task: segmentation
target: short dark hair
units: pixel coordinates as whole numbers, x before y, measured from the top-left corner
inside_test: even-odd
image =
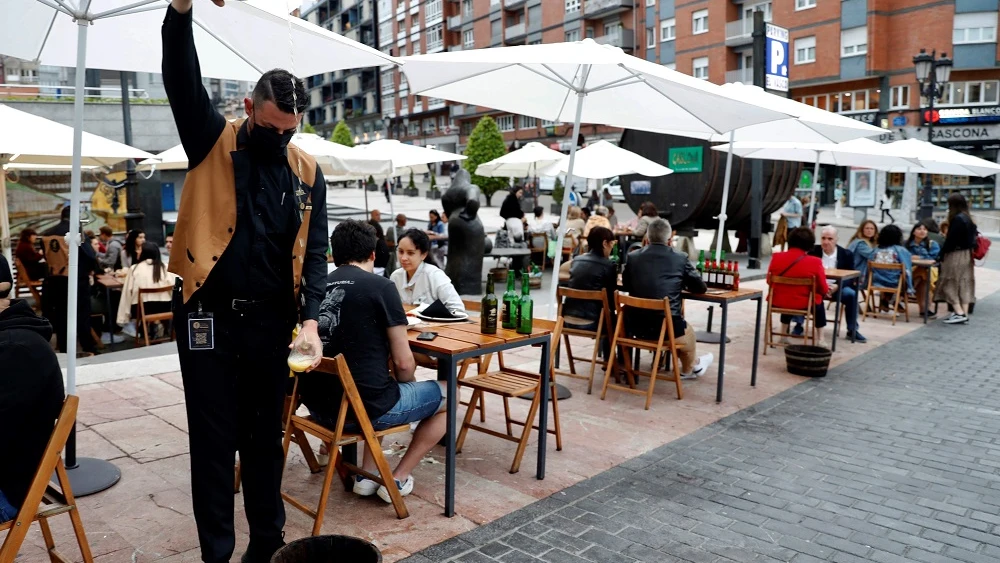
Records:
[[[893,223],[882,228],[878,235],[877,243],[879,247],[884,248],[901,245],[903,241],[903,234],[901,229]]]
[[[544,210],[542,206],[535,206],[533,210],[534,216],[537,217],[542,217],[544,214]]]
[[[927,230],[932,233],[939,233],[940,231],[938,223],[931,217],[928,217],[921,220],[920,224],[924,225]]]
[[[331,250],[335,265],[339,267],[346,264],[367,262],[376,249],[377,237],[374,227],[365,222],[357,220],[345,220],[338,224],[330,238]]]
[[[99,229],[100,234],[110,237],[113,236],[113,231],[110,226],[106,225],[102,225]]]
[[[603,255],[603,243],[606,241],[610,241],[615,240],[615,237],[611,230],[604,227],[597,226],[591,229],[587,237],[588,246],[591,252]]]
[[[252,99],[255,107],[268,101],[274,102],[278,109],[287,114],[296,113],[300,114],[304,113],[308,105],[308,98],[302,81],[284,69],[273,69],[263,74],[257,83],[252,94]],[[292,86],[294,80],[294,97]]]
[[[62,208],[61,213],[61,220],[68,220],[70,217],[71,211],[71,207],[67,205]]]
[[[794,229],[788,234],[787,243],[790,249],[794,248],[806,251],[813,249],[816,241],[815,236],[812,230],[806,227],[799,227]]]

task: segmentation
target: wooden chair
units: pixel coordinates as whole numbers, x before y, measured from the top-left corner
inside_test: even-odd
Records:
[[[486,392],[503,397],[505,414],[506,434],[472,423],[474,408],[470,407],[467,411],[457,440],[456,451],[461,452],[468,430],[474,430],[513,442],[518,444],[509,473],[517,473],[529,439],[531,429],[538,429],[535,420],[541,397],[541,375],[505,366],[500,354],[498,371],[486,373],[458,381],[458,385],[474,389],[470,403],[474,404],[481,400]],[[562,441],[554,365],[555,349],[559,342],[563,328],[563,320],[559,319],[552,334],[550,361],[547,367],[550,375],[550,386],[549,393],[553,408],[554,429],[545,431],[555,435],[557,452],[562,450]],[[529,393],[534,393],[527,418],[523,421],[513,419],[510,414],[509,399],[523,396]],[[523,427],[519,436],[515,436],[513,429],[514,424]]]
[[[815,344],[816,340],[815,327],[815,281],[814,277],[806,278],[798,278],[779,276],[768,276],[768,283],[767,312],[766,319],[764,356],[770,348],[784,344],[775,341],[774,336],[784,337],[802,338],[805,345]],[[773,294],[776,286],[785,286],[790,288],[801,287],[808,287],[808,306],[803,309],[773,307]],[[780,331],[774,332],[772,314],[799,316],[804,317],[803,335],[798,336]]]
[[[382,436],[409,431],[409,424],[401,425],[378,431],[374,430],[366,412],[344,356],[340,354],[334,358],[324,358],[314,374],[325,374],[339,378],[343,391],[337,422],[333,430],[314,422],[311,418],[296,415],[293,409],[289,409],[283,443],[286,460],[293,433],[300,432],[313,436],[325,444],[330,453],[330,461],[326,468],[318,505],[315,511],[283,491],[281,496],[290,504],[313,518],[312,536],[319,535],[334,473],[339,473],[346,486],[352,474],[359,474],[386,487],[398,518],[403,519],[409,516],[401,494],[392,477],[392,472],[380,445]],[[345,462],[339,454],[339,447],[354,444],[365,441],[376,463],[379,475],[372,474],[353,464]],[[354,433],[345,431],[348,410],[352,414],[361,433]],[[298,404],[298,377],[296,376],[292,392],[293,404]]]
[[[561,376],[565,376],[587,380],[588,384],[587,393],[591,394],[596,367],[599,365],[607,369],[607,360],[598,360],[601,336],[607,337],[609,343],[613,339],[610,311],[606,292],[602,290],[580,290],[557,287],[558,318],[563,320],[563,338],[570,371],[556,369],[555,373]],[[581,328],[594,325],[594,321],[576,317],[563,315],[564,299],[577,299],[583,301],[593,301],[601,304],[602,312],[593,329]],[[573,356],[570,340],[571,335],[595,339],[591,358]],[[590,363],[589,375],[576,374],[575,360],[585,361]],[[553,354],[557,354],[558,348],[554,349]]]
[[[868,268],[866,305],[862,320],[866,320],[869,315],[875,318],[891,318],[893,327],[896,323],[897,315],[902,309],[906,322],[909,322],[909,315],[906,303],[907,293],[905,273],[905,266],[901,263],[886,264],[869,261]],[[875,284],[873,280],[873,270],[890,271],[897,272],[899,277],[897,284],[892,287],[884,287]],[[876,300],[876,296],[880,297],[893,296],[893,304],[890,313],[882,313]]]
[[[68,513],[84,563],[93,563],[93,558],[61,455],[74,424],[78,408],[79,397],[71,395],[66,398],[40,463],[33,478],[25,500],[14,519],[0,525],[0,531],[9,530],[0,550],[0,563],[13,563],[33,521],[38,522],[50,560],[54,562],[68,563],[72,560],[56,551],[48,519],[59,514]],[[49,483],[54,474],[59,486],[59,491]]]
[[[543,272],[546,269],[548,248],[548,237],[546,233],[531,233],[528,235],[530,238],[530,243],[529,248],[532,258],[537,254],[541,254],[542,259],[541,268]]]
[[[620,348],[624,354],[628,351],[635,354],[640,350],[652,351],[654,355],[650,372],[640,371],[628,361],[623,362],[628,385],[610,382],[614,370],[606,370],[601,397],[603,401],[609,388],[640,395],[646,395],[645,410],[650,408],[655,385],[657,379],[675,382],[678,400],[683,399],[683,392],[677,350],[685,348],[675,340],[671,308],[669,298],[659,299],[646,299],[629,296],[616,291],[615,296],[618,317],[609,355],[609,365],[615,365],[616,354]],[[657,341],[627,337],[625,330],[625,318],[628,314],[628,309],[660,312],[664,315]],[[673,377],[659,374],[660,359],[665,352],[670,354]],[[647,390],[636,389],[637,375],[650,377]]]
[[[34,300],[35,304],[34,308],[41,311],[41,295],[40,291],[43,284],[42,280],[31,280],[26,269],[20,259],[14,257],[16,273],[16,281],[17,287],[16,294],[18,298],[30,293]]]
[[[139,289],[138,298],[138,321],[143,327],[143,333],[144,345],[148,346],[152,343],[168,342],[174,340],[174,331],[172,326],[169,334],[165,333],[165,336],[150,340],[149,333],[150,324],[154,322],[161,322],[168,321],[172,324],[173,320],[173,313],[168,311],[164,313],[145,313],[144,296],[159,294],[165,294],[169,295],[173,290],[172,286],[158,288],[143,288]],[[139,342],[139,337],[137,333],[136,338],[138,344]]]
[[[577,239],[575,235],[569,233],[565,233],[562,251],[562,258],[564,262],[576,255],[577,245]]]

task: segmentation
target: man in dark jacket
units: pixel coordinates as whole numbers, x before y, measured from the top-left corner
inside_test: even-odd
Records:
[[[708,288],[685,254],[674,251],[670,246],[671,226],[666,220],[659,218],[649,223],[646,236],[649,245],[629,255],[623,275],[623,289],[633,297],[652,299],[669,298],[675,339],[684,347],[677,352],[681,363],[682,379],[695,379],[707,370],[714,358],[711,353],[697,358],[694,329],[687,324],[681,313],[681,292],[685,289],[693,293],[704,293]],[[658,340],[663,319],[663,315],[654,311],[638,311],[630,311],[626,318],[626,330],[635,338]]]
[[[854,270],[854,254],[838,244],[838,230],[829,224],[821,229],[821,244],[814,247],[808,254],[819,258],[823,261],[824,269]],[[838,290],[841,294],[841,301],[845,308],[845,314],[848,338],[852,338],[856,342],[864,343],[868,341],[858,330],[858,317],[859,309],[857,279],[846,281],[843,287],[839,287],[835,284],[829,284],[830,290],[828,298],[836,300]],[[797,336],[802,334],[803,329],[801,322],[805,320],[798,316],[792,334]]]
[[[63,377],[56,356],[49,343],[53,329],[46,319],[36,316],[25,300],[17,299],[12,300],[0,299],[0,399],[0,415],[6,421],[17,421],[17,431],[4,432],[0,442],[0,448],[9,462],[0,464],[0,497],[5,497],[10,505],[5,505],[0,498],[0,521],[7,521],[13,515],[6,513],[12,507],[16,511],[24,501],[31,481],[43,454],[64,399]]]

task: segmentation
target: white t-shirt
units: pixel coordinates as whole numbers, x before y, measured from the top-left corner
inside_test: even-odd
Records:
[[[837,253],[836,248],[832,255],[826,254],[824,250],[822,253],[822,262],[825,269],[836,269],[837,265]]]

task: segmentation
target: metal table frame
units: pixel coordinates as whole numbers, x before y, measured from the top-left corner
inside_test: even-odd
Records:
[[[839,333],[841,319],[842,297],[842,291],[846,282],[860,278],[860,271],[854,270],[850,270],[851,273],[845,273],[848,271],[841,270],[838,272],[844,272],[832,276],[828,274],[827,279],[836,281],[838,286],[835,299],[835,311],[833,327],[833,334],[831,340],[831,352],[836,352],[836,344]],[[860,299],[860,289],[856,283],[854,289],[858,298]],[[853,332],[849,336],[852,343],[855,342],[855,337]]]

